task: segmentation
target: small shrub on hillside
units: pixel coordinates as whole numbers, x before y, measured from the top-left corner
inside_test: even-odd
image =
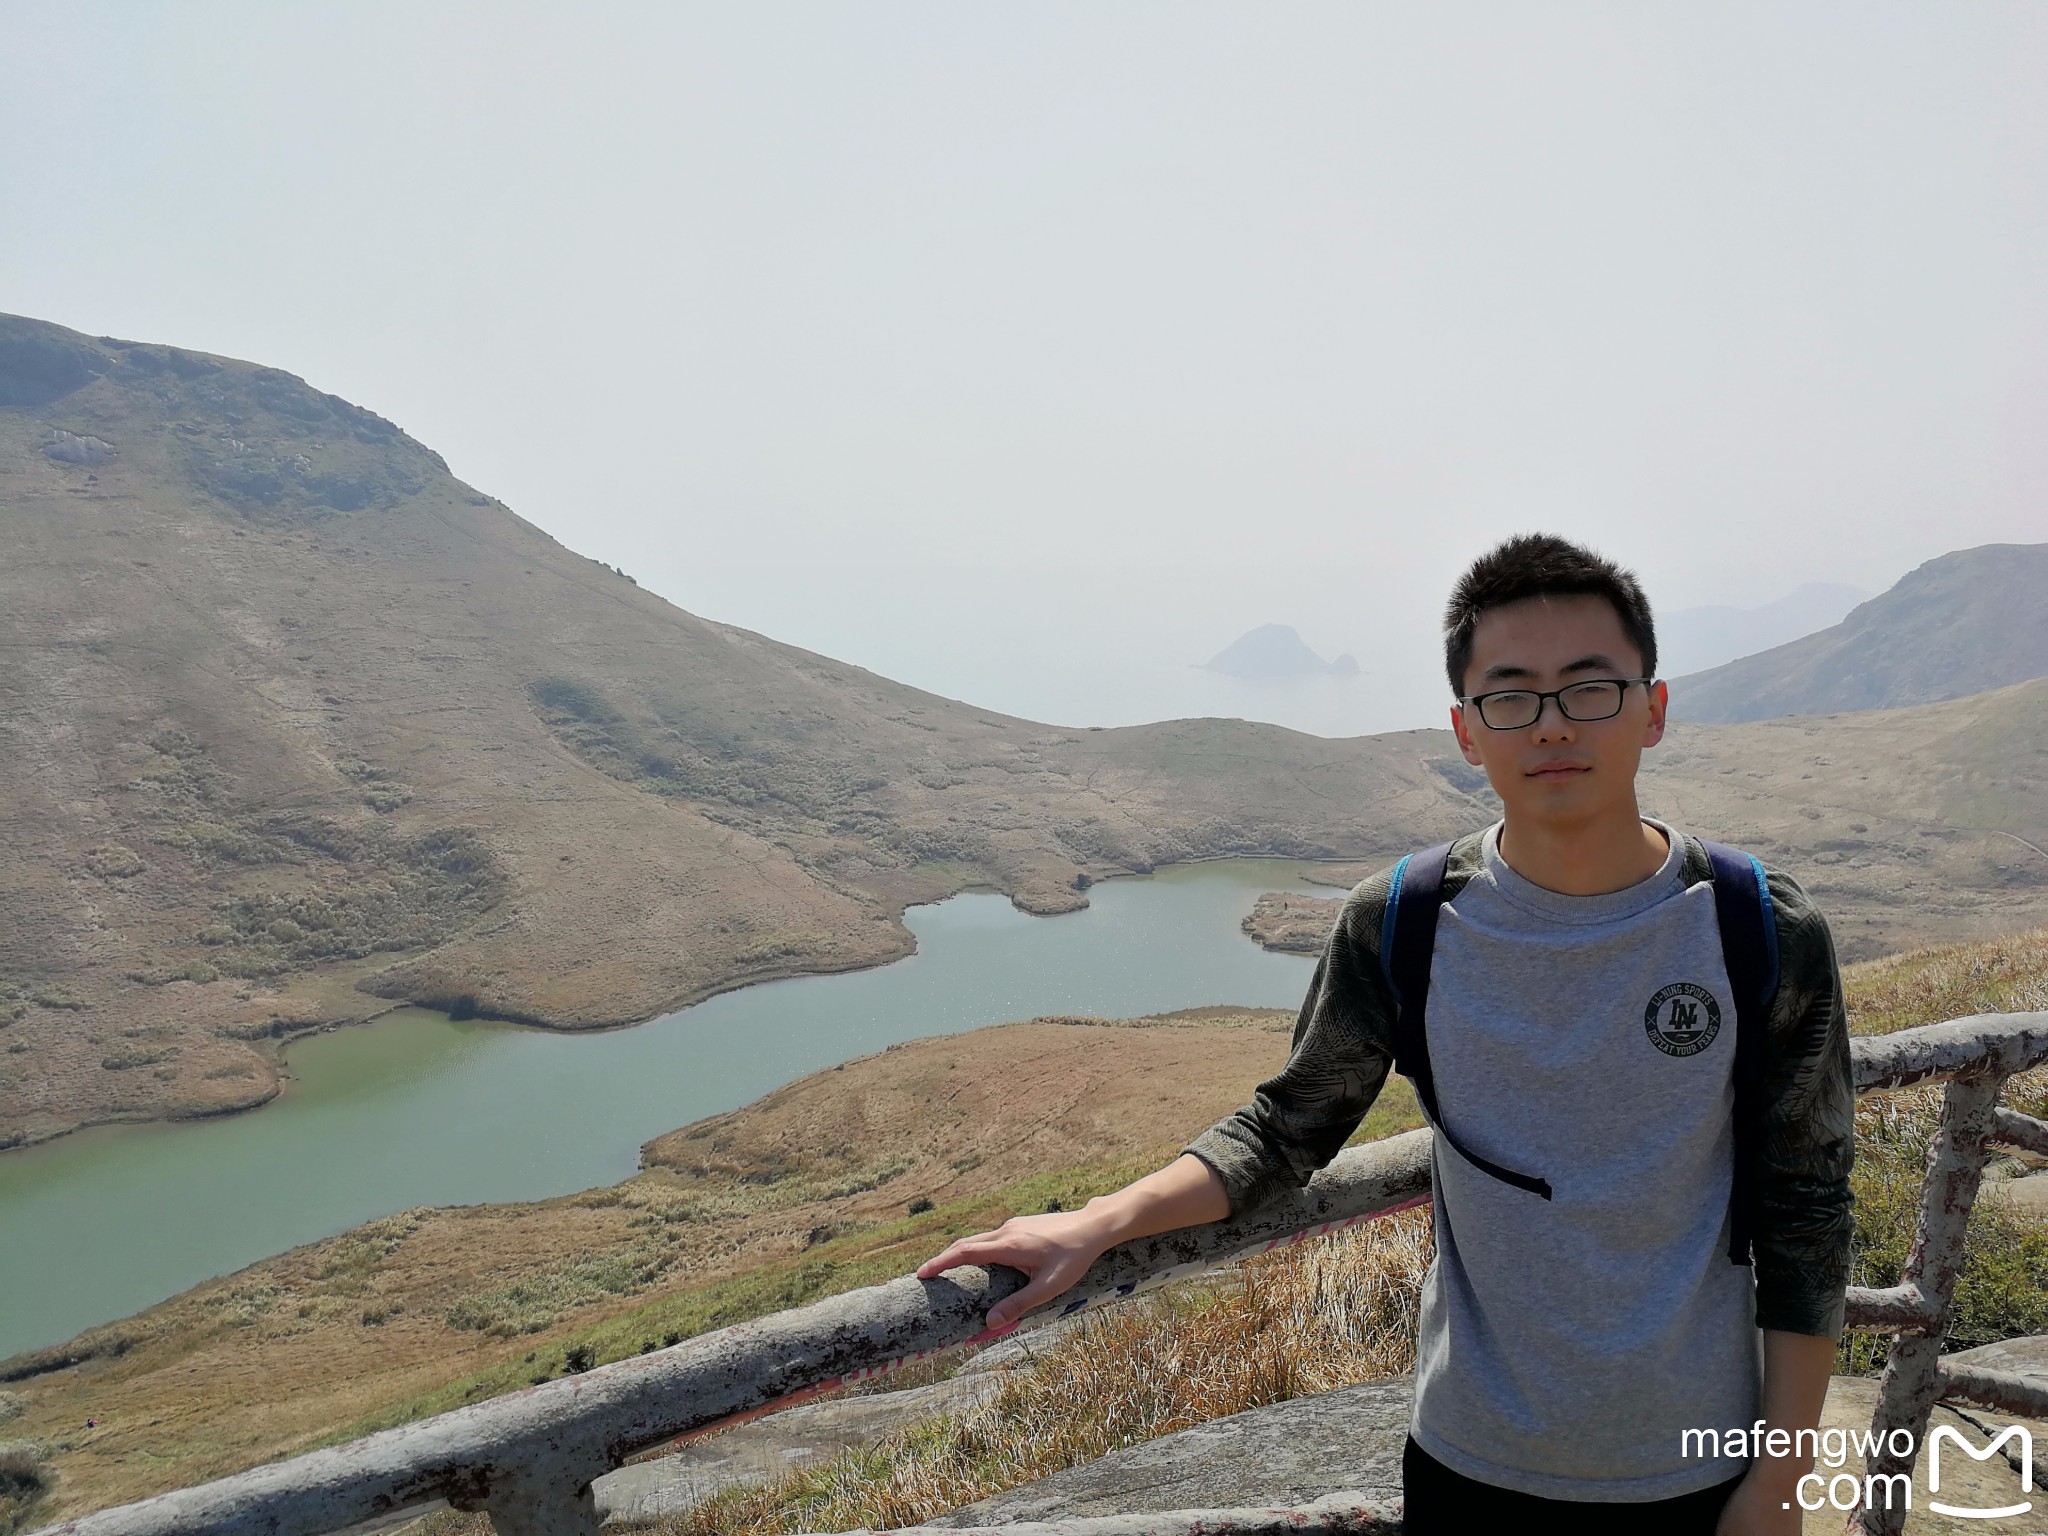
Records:
[[[449,828],[402,840],[381,824],[360,832],[307,818],[288,824],[288,836],[303,852],[345,861],[357,874],[321,889],[297,894],[240,895],[215,908],[215,921],[193,936],[218,951],[212,964],[222,973],[245,979],[273,976],[306,965],[408,950],[440,942],[497,901],[503,883],[490,850],[471,828]]]
[[[25,1527],[34,1507],[48,1490],[49,1479],[40,1448],[29,1441],[0,1443],[0,1533],[10,1533]]]
[[[245,980],[277,976],[305,966],[432,946],[496,903],[503,885],[489,848],[473,829],[456,826],[404,839],[387,822],[348,823],[295,811],[261,811],[237,802],[197,741],[176,731],[152,739],[160,759],[127,787],[143,798],[138,810],[152,840],[216,869],[282,866],[305,872],[298,893],[273,891],[224,902],[193,938],[219,951],[211,962],[220,973]],[[410,801],[413,792],[383,769],[346,757],[336,766],[359,786],[371,809],[389,812]]]
[[[40,1483],[44,1459],[38,1446],[28,1441],[0,1442],[0,1483],[11,1481],[19,1483],[34,1480]]]
[[[247,1042],[282,1037],[290,1032],[293,1026],[291,1020],[273,1019],[258,1023],[223,1024],[215,1027],[214,1033],[223,1038]]]
[[[456,1303],[444,1316],[450,1327],[501,1337],[544,1331],[565,1311],[606,1297],[631,1294],[651,1281],[644,1255],[630,1252],[604,1254],[549,1266],[534,1275]]]
[[[85,856],[85,865],[91,873],[102,878],[130,879],[142,873],[145,867],[142,860],[129,848],[115,844],[103,844],[88,850]]]
[[[173,1046],[151,1049],[131,1049],[112,1053],[103,1058],[101,1064],[103,1069],[111,1071],[131,1070],[157,1065],[175,1058],[180,1054],[180,1047]]]

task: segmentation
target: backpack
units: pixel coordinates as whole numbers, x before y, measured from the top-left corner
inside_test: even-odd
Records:
[[[1762,1059],[1768,1012],[1778,981],[1777,931],[1764,868],[1753,855],[1703,839],[1710,866],[1723,957],[1736,1005],[1734,1080],[1734,1163],[1728,1259],[1741,1266],[1751,1264],[1751,1227],[1757,1192],[1757,1157],[1761,1137]],[[1394,1070],[1411,1081],[1423,1113],[1438,1138],[1479,1171],[1549,1201],[1553,1190],[1546,1179],[1503,1167],[1471,1151],[1446,1127],[1436,1096],[1426,1028],[1426,1005],[1449,843],[1404,858],[1395,866],[1383,921],[1379,959],[1397,1003]]]

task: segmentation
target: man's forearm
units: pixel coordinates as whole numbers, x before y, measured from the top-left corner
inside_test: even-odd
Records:
[[[1080,1214],[1091,1222],[1105,1249],[1138,1238],[1222,1220],[1230,1214],[1230,1205],[1223,1183],[1210,1166],[1198,1157],[1184,1153],[1169,1165],[1113,1193],[1090,1200]]]
[[[1765,1475],[1790,1484],[1811,1468],[1811,1457],[1797,1454],[1798,1431],[1818,1428],[1835,1359],[1835,1339],[1766,1329],[1762,1333],[1764,1357],[1761,1409],[1767,1431],[1784,1430],[1794,1453],[1783,1457],[1764,1455],[1755,1465]]]

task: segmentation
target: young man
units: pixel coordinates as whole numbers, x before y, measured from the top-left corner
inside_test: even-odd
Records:
[[[1634,783],[1641,753],[1663,737],[1666,707],[1649,607],[1634,577],[1594,554],[1551,536],[1519,536],[1479,559],[1455,588],[1445,620],[1457,742],[1501,797],[1503,820],[1450,846],[1423,985],[1436,1126],[1433,1174],[1437,1257],[1423,1285],[1412,1427],[1403,1465],[1410,1536],[1556,1523],[1559,1529],[1710,1536],[1797,1536],[1796,1480],[1811,1460],[1764,1454],[1747,1463],[1706,1454],[1684,1431],[1814,1427],[1825,1395],[1848,1275],[1854,1103],[1838,972],[1826,923],[1789,876],[1766,873],[1778,978],[1763,1019],[1743,1157],[1751,1193],[1737,1194],[1736,995],[1724,957],[1710,857],[1696,839],[1639,813]],[[996,1327],[1068,1288],[1105,1249],[1138,1236],[1218,1220],[1309,1178],[1335,1155],[1369,1109],[1392,1064],[1399,1005],[1381,956],[1393,871],[1356,887],[1339,915],[1298,1020],[1287,1066],[1169,1166],[1075,1212],[1022,1217],[949,1247],[917,1272],[929,1278],[958,1263],[1005,1264],[1026,1272],[1029,1284],[989,1312]]]

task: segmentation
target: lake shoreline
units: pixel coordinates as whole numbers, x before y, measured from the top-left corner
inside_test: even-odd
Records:
[[[16,1293],[0,1354],[36,1347],[267,1255],[405,1208],[537,1200],[630,1177],[649,1138],[740,1106],[789,1081],[904,1041],[1044,1016],[1127,1017],[1211,1004],[1297,1008],[1307,977],[1300,960],[1266,954],[1237,931],[1255,896],[1277,885],[1305,891],[1299,859],[1236,859],[1157,868],[1149,877],[1106,880],[1072,923],[1041,923],[997,893],[967,893],[909,911],[905,962],[744,986],[635,1027],[570,1032],[387,1007],[360,1029],[311,1021],[274,1045],[286,1053],[286,1082],[265,1113],[113,1121],[81,1137],[54,1137],[0,1163],[0,1225],[20,1240],[0,1250],[0,1290]]]
[[[19,1423],[56,1447],[67,1482],[56,1519],[193,1480],[194,1456],[226,1454],[239,1464],[411,1413],[429,1400],[471,1401],[562,1372],[569,1339],[608,1320],[640,1343],[702,1330],[718,1305],[759,1312],[747,1278],[763,1267],[797,1274],[822,1262],[858,1281],[857,1267],[899,1272],[958,1230],[1058,1200],[1071,1206],[1119,1176],[1129,1159],[1168,1159],[1186,1130],[1232,1109],[1285,1049],[1292,1009],[1201,1006],[1140,1018],[1010,1021],[954,1037],[917,1037],[800,1077],[720,1116],[734,1143],[720,1167],[696,1175],[688,1123],[664,1132],[651,1163],[614,1184],[550,1199],[402,1212],[267,1256],[63,1339],[0,1360],[0,1373],[27,1408]],[[632,1253],[637,1267],[657,1249],[676,1261],[651,1279],[620,1278],[615,1289],[563,1298],[504,1332],[448,1320],[453,1309],[478,1310],[513,1284],[543,1290],[563,1262]],[[1018,1082],[1071,1085],[1077,1068],[1091,1086],[1079,1104],[1023,1137],[1032,1108],[1014,1092]],[[790,1133],[805,1139],[800,1159],[820,1176],[785,1178],[780,1154]],[[680,1222],[650,1220],[690,1201],[715,1209]],[[837,1127],[865,1115],[857,1147],[842,1147]],[[959,1094],[929,1094],[928,1078],[951,1072]],[[219,1387],[261,1369],[243,1397]],[[783,1229],[817,1234],[794,1251]],[[919,1198],[937,1209],[910,1214]]]
[[[1164,862],[1145,869],[1119,869],[1099,875],[1088,873],[1088,887],[1076,887],[1074,905],[1052,909],[1022,904],[1014,893],[987,882],[969,881],[941,897],[904,903],[890,920],[905,941],[882,958],[858,958],[843,964],[769,964],[723,977],[688,991],[653,1012],[628,1020],[581,1025],[475,1009],[461,1016],[446,1005],[450,999],[377,998],[382,1005],[354,1016],[280,1022],[274,1034],[244,1043],[260,1048],[274,1069],[274,1079],[260,1092],[235,1102],[146,1113],[101,1115],[40,1132],[30,1131],[0,1142],[0,1163],[13,1153],[46,1146],[78,1133],[102,1128],[178,1124],[214,1120],[253,1113],[283,1098],[290,1079],[286,1061],[290,1046],[308,1038],[369,1024],[405,1008],[568,1037],[595,1036],[637,1029],[746,988],[795,979],[841,975],[886,968],[918,953],[917,937],[904,924],[904,914],[917,907],[935,906],[967,894],[1001,895],[1022,915],[1046,919],[1076,914],[1090,906],[1086,891],[1098,885],[1151,877],[1164,870],[1251,859],[1300,863],[1304,879],[1317,884],[1307,872],[1320,865],[1343,867],[1357,860],[1295,858],[1277,853],[1208,854]]]

